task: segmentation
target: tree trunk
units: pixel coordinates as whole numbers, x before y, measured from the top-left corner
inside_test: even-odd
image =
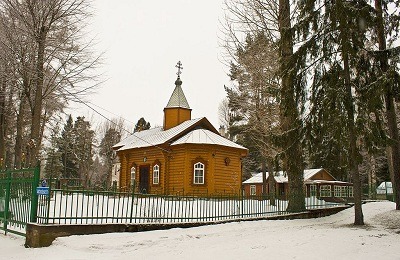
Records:
[[[264,200],[267,196],[267,185],[266,168],[266,161],[263,157],[262,162],[262,194]]]
[[[392,184],[396,206],[396,210],[400,210],[400,145],[399,134],[397,126],[396,112],[396,108],[394,100],[394,96],[391,87],[387,83],[385,87],[386,92],[384,96],[385,100],[385,111],[388,127],[388,133],[391,140],[389,147],[390,152],[387,155],[389,163],[390,162],[392,171],[391,176]],[[382,0],[375,0],[375,8],[377,16],[377,27],[376,27],[379,50],[386,50],[386,39],[384,29],[383,19]],[[380,67],[383,74],[385,74],[388,70],[388,58],[385,54],[380,57]]]
[[[369,199],[376,199],[376,163],[375,156],[373,155],[368,155],[368,163],[369,169],[367,169],[368,173],[368,179],[369,195]]]
[[[23,128],[25,113],[25,102],[26,100],[24,95],[22,94],[20,101],[17,118],[16,127],[16,138],[15,145],[14,164],[15,168],[19,169],[22,165],[22,163],[25,164],[25,157],[23,160],[22,153],[23,132]]]
[[[6,144],[5,146],[6,140],[5,141],[6,136],[6,125],[5,108],[6,104],[5,100],[6,92],[6,82],[5,75],[2,75],[2,81],[0,87],[0,169],[4,167],[6,151]]]
[[[29,156],[28,160],[30,165],[34,165],[38,158],[40,147],[41,142],[40,138],[41,126],[43,95],[44,63],[45,42],[47,31],[47,29],[42,25],[37,41],[38,47],[37,54],[36,77],[36,84],[34,104],[32,113],[31,132],[31,138],[29,147]]]
[[[349,166],[351,175],[353,180],[354,198],[355,219],[354,222],[355,225],[364,225],[364,221],[362,209],[362,198],[361,183],[357,164],[358,158],[357,143],[356,145],[357,137],[355,127],[354,118],[355,112],[354,103],[351,86],[350,73],[349,56],[348,52],[349,48],[347,32],[347,21],[345,17],[341,17],[339,21],[340,25],[341,47],[343,63],[343,72],[345,92],[344,103],[347,114],[347,125],[349,133]],[[340,7],[343,11],[343,5],[342,1],[337,1]]]
[[[297,104],[295,97],[293,73],[289,68],[289,61],[293,54],[293,42],[291,30],[290,11],[290,0],[279,0],[279,17],[278,21],[280,34],[280,40],[279,44],[280,50],[280,74],[282,82],[281,91],[281,118],[283,138],[283,158],[288,177],[289,186],[288,205],[287,210],[291,212],[305,211],[305,200],[303,186],[302,152],[300,142],[300,131],[301,123],[299,120]]]
[[[267,159],[268,169],[269,176],[268,177],[268,183],[269,193],[270,205],[275,206],[276,204],[275,202],[276,198],[276,194],[274,174],[273,160],[269,159]]]

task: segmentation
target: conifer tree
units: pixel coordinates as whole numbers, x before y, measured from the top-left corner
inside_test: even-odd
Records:
[[[57,144],[59,144],[60,138],[58,135],[59,133],[59,129],[60,128],[56,127],[52,130],[51,136],[51,140],[50,146],[45,150],[47,150],[46,155],[45,174],[46,178],[59,178],[62,176],[63,168],[64,168],[62,162],[61,153]]]
[[[95,135],[93,130],[91,130],[91,126],[89,121],[86,121],[84,117],[79,116],[75,121],[73,129],[74,143],[74,153],[76,157],[76,162],[78,169],[78,175],[83,182],[85,187],[89,186],[92,178],[93,172],[91,171],[91,167],[93,164],[93,144]]]
[[[392,10],[389,15],[389,11],[388,2],[381,0],[374,0],[374,6],[376,13],[376,40],[378,44],[378,49],[380,53],[378,58],[379,66],[378,65],[379,70],[378,74],[381,75],[379,82],[384,92],[383,94],[385,105],[385,113],[387,124],[388,133],[390,140],[387,155],[391,171],[391,176],[395,198],[396,205],[396,209],[400,211],[400,140],[396,116],[396,111],[395,98],[398,98],[399,89],[400,83],[397,64],[398,60],[398,53],[396,56],[388,52],[387,47],[387,35],[392,36],[391,43],[397,38],[396,28],[397,30],[399,27],[400,15]],[[389,62],[389,58],[393,59],[392,66]],[[399,2],[396,6],[391,6],[399,9]]]
[[[354,224],[359,225],[364,224],[361,202],[361,184],[358,166],[360,162],[359,148],[357,141],[362,131],[358,119],[363,117],[360,100],[368,101],[372,95],[361,90],[367,76],[364,66],[367,60],[362,58],[367,40],[367,30],[372,26],[372,10],[366,1],[351,2],[339,0],[334,2],[328,1],[317,2],[309,0],[299,3],[301,18],[297,28],[305,42],[299,49],[295,55],[297,66],[305,70],[313,68],[314,76],[312,80],[314,95],[318,92],[324,100],[328,100],[329,96],[324,94],[338,91],[333,100],[340,105],[334,104],[333,108],[340,112],[343,123],[336,126],[336,128],[344,127],[347,143],[348,157],[347,162],[354,186],[355,216]],[[313,102],[320,102],[316,98]],[[321,82],[330,82],[324,84]]]
[[[107,129],[104,136],[101,141],[100,146],[99,154],[100,154],[103,160],[105,176],[103,176],[103,179],[106,184],[107,182],[107,186],[111,186],[111,180],[112,168],[116,158],[116,152],[112,149],[113,145],[117,144],[121,139],[121,133],[114,127]]]
[[[62,178],[78,178],[78,168],[76,155],[74,149],[74,141],[73,120],[70,114],[67,120],[61,133],[61,137],[58,142],[58,149],[61,154],[61,158],[63,167],[62,172]]]

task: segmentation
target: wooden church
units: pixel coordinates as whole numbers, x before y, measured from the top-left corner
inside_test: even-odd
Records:
[[[155,194],[208,195],[215,194],[238,194],[241,190],[242,168],[241,159],[249,154],[247,148],[239,145],[222,136],[205,117],[195,119],[191,119],[191,109],[183,92],[180,76],[181,63],[178,62],[178,77],[175,83],[175,88],[164,110],[164,118],[163,127],[158,127],[134,133],[112,147],[116,150],[120,163],[119,186],[121,190],[128,190],[134,187],[136,192]]]

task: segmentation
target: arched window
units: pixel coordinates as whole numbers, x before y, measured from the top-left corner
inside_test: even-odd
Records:
[[[131,180],[135,180],[135,177],[136,171],[135,167],[132,167],[130,171],[131,175]]]
[[[153,166],[153,184],[159,184],[159,165],[157,164]]]
[[[205,168],[203,163],[199,162],[195,164],[194,165],[194,184],[204,184]]]

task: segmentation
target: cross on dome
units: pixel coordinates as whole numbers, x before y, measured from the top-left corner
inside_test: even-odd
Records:
[[[176,73],[178,76],[179,79],[181,72],[182,74],[181,70],[183,70],[182,64],[181,61],[178,61],[177,65],[175,67],[179,68],[178,69],[178,72]]]

